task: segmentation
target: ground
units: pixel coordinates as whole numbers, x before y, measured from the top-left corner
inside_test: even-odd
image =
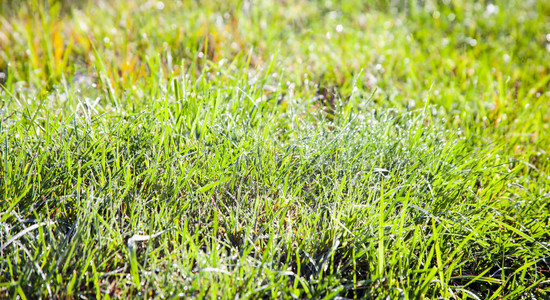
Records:
[[[550,64],[550,2],[542,0],[346,1],[108,1],[26,0],[0,2],[0,296],[27,298],[262,298],[547,299],[550,295]]]

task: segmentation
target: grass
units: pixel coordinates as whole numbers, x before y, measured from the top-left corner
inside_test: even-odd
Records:
[[[545,1],[390,1],[254,1],[183,2],[28,0],[21,3],[0,2],[0,84],[0,298],[260,298],[547,299],[550,294],[550,133],[550,66],[550,5]]]

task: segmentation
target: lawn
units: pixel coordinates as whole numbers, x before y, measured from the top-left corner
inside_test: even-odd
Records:
[[[450,299],[549,299],[550,290],[550,4],[547,0],[304,1],[143,1],[10,0],[0,2],[0,298],[115,298]]]

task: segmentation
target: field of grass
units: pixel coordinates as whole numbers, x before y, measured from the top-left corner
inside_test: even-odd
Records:
[[[549,299],[550,288],[550,1],[541,0],[468,1],[464,0],[315,1],[115,1],[28,0],[0,2],[0,298],[138,298],[487,299]]]

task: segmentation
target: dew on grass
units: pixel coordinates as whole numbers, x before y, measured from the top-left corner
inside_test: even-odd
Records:
[[[88,27],[84,21],[79,21],[79,27],[84,31],[88,31]]]
[[[485,9],[486,14],[490,16],[491,15],[498,13],[498,6],[495,5],[491,3],[489,3],[486,7],[486,11]]]
[[[329,17],[327,18],[334,19],[338,18],[339,14],[337,11],[330,11],[327,16]]]
[[[378,80],[377,79],[372,73],[368,72],[366,74],[367,81],[367,85],[371,88],[372,88],[376,85]]]
[[[224,22],[222,16],[218,14],[219,15],[216,15],[215,19],[215,23],[218,28],[222,28],[224,26]]]
[[[452,22],[456,19],[456,15],[454,13],[450,13],[447,17],[450,22]]]
[[[416,108],[416,104],[414,99],[409,99],[408,104],[408,109],[410,110],[414,110]]]

